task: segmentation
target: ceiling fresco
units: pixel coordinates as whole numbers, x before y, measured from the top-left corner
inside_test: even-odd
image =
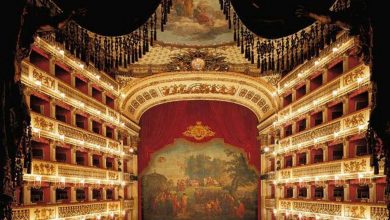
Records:
[[[222,11],[218,0],[173,0],[173,4],[171,12],[168,16],[168,21],[164,31],[158,34],[158,40],[167,43],[182,45],[197,45],[201,46],[212,45],[216,45],[233,41],[233,37],[232,30],[228,30],[228,24]]]

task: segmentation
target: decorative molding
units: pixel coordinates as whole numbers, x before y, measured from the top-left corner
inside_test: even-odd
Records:
[[[348,128],[356,127],[360,125],[362,125],[368,121],[364,119],[366,119],[363,113],[361,113],[356,115],[355,115],[351,117],[344,119],[345,126]]]
[[[152,107],[164,103],[182,100],[210,100],[232,102],[246,107],[253,111],[260,121],[266,118],[274,113],[278,106],[278,101],[271,94],[275,92],[275,88],[264,80],[260,78],[256,78],[235,73],[225,72],[207,72],[198,71],[194,72],[164,73],[130,81],[120,92],[126,96],[120,108],[133,121],[138,122],[143,113]]]
[[[218,84],[211,84],[199,83],[201,84],[195,83],[197,84],[190,85],[176,84],[169,86],[165,86],[160,88],[161,93],[165,96],[180,94],[206,94],[211,93],[216,94],[235,95],[237,88],[233,86],[227,87],[225,85],[221,84],[217,85]]]
[[[33,170],[32,172],[33,174],[44,175],[55,175],[56,173],[56,168],[53,164],[42,162],[36,162],[34,161],[32,166]]]
[[[51,77],[46,75],[41,71],[37,69],[33,69],[32,72],[32,76],[34,80],[41,82],[41,84],[47,86],[48,88],[55,89],[55,79]]]
[[[344,172],[350,173],[359,172],[363,172],[369,170],[368,164],[366,159],[359,159],[361,160],[356,160],[345,162],[343,164],[344,168]]]
[[[210,127],[203,125],[202,122],[198,121],[197,120],[196,125],[189,126],[185,132],[183,132],[184,137],[185,136],[194,138],[196,140],[202,140],[207,137],[211,137],[215,135],[215,131],[214,133],[210,128]]]
[[[37,116],[33,116],[32,125],[32,127],[41,129],[49,131],[53,131],[54,129],[54,123],[51,122],[42,117]]]
[[[36,208],[34,212],[35,216],[35,220],[41,220],[54,219],[56,215],[55,208]]]
[[[358,206],[346,205],[344,208],[344,216],[347,217],[358,218],[367,219],[368,217],[367,213],[366,212],[368,209],[364,206]]]

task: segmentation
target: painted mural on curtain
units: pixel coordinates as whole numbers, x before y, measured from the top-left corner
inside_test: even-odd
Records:
[[[177,220],[181,219],[196,220],[210,219],[237,220],[243,219],[250,220],[257,219],[258,182],[256,170],[249,165],[244,152],[232,146],[225,144],[222,139],[214,139],[205,143],[195,143],[182,139],[176,139],[174,143],[153,154],[151,161],[142,176],[142,208],[144,220],[167,219]]]

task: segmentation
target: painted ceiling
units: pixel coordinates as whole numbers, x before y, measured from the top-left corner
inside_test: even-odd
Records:
[[[173,0],[173,4],[171,12],[168,16],[168,23],[163,32],[158,33],[158,40],[167,43],[179,45],[196,45],[200,46],[215,45],[231,42],[233,41],[233,31],[228,29],[228,24],[222,11],[218,0]]]

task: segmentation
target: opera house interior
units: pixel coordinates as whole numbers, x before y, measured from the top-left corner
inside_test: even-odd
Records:
[[[389,220],[390,178],[390,119],[386,78],[387,63],[383,59],[384,47],[378,39],[378,13],[374,13],[374,3],[366,0],[134,0],[15,0],[6,2],[9,17],[1,19],[3,34],[0,55],[0,219],[15,220],[258,220]]]

